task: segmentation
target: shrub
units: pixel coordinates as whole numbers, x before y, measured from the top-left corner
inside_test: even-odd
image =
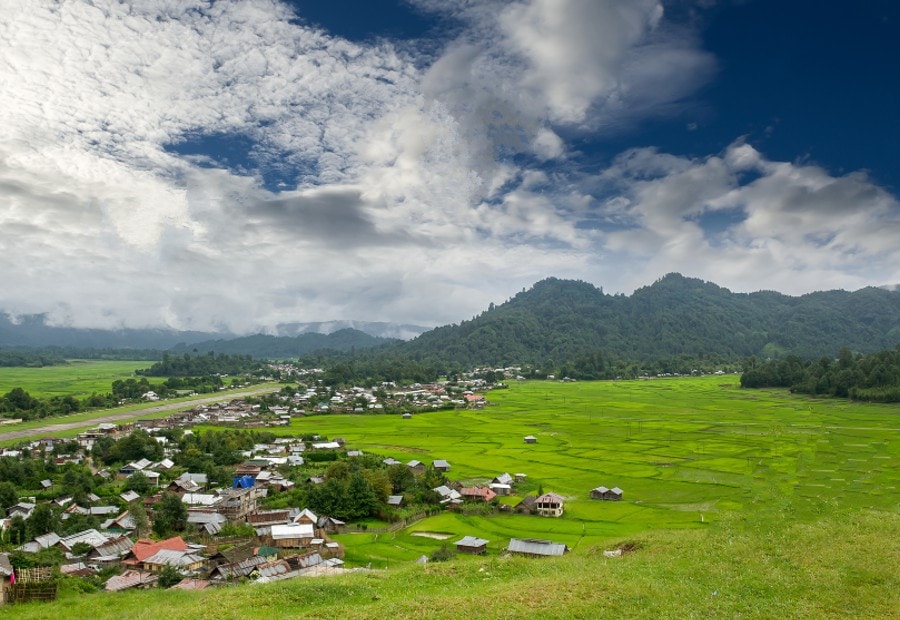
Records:
[[[430,560],[436,562],[441,562],[453,559],[456,553],[455,549],[446,543],[444,543],[440,548],[435,550],[430,556]]]

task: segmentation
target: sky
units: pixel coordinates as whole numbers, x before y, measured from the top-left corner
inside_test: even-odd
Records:
[[[0,0],[0,310],[14,317],[43,313],[53,325],[109,328],[142,327],[272,333],[280,323],[341,320],[380,321],[432,326],[463,321],[547,277],[580,279],[626,295],[672,271],[711,281],[735,291],[775,290],[790,294],[900,283],[900,125],[895,116],[900,103],[900,2],[876,0],[854,3],[799,0],[195,0]]]

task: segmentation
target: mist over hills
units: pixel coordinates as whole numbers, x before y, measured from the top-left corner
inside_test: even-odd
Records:
[[[248,336],[219,332],[182,331],[171,329],[125,329],[111,330],[52,326],[47,324],[45,315],[27,315],[12,321],[6,314],[0,313],[0,347],[35,348],[59,347],[77,349],[101,349],[182,350],[215,351],[274,357],[286,357],[302,355],[319,348],[325,348],[341,351],[379,345],[392,340],[413,338],[429,328],[416,325],[342,320],[325,322],[291,323],[278,325],[274,336],[259,334]],[[287,339],[269,348],[261,347],[262,342],[276,342],[279,338]],[[333,334],[339,334],[332,338],[325,338]]]
[[[389,336],[413,335],[425,328],[407,325],[341,321],[279,325],[278,335],[240,336],[169,330],[124,330],[112,331],[48,327],[41,317],[28,317],[15,324],[0,315],[0,346],[48,347],[147,348],[205,352],[237,353],[276,359],[303,356],[318,351],[356,352],[371,356],[406,357],[413,360],[470,365],[496,365],[516,363],[555,364],[598,352],[611,359],[650,360],[682,356],[702,358],[780,357],[791,353],[805,358],[832,356],[843,346],[861,354],[894,347],[900,340],[900,291],[871,287],[852,292],[831,290],[794,297],[772,291],[734,293],[715,284],[673,273],[628,295],[609,294],[587,282],[547,278],[500,304],[491,306],[473,319],[433,329],[405,342]]]
[[[110,349],[167,349],[181,343],[192,343],[218,338],[222,338],[225,334],[193,331],[182,331],[170,329],[124,329],[112,330],[48,326],[44,315],[30,315],[19,317],[14,323],[7,315],[0,313],[0,346],[38,348],[52,347]]]

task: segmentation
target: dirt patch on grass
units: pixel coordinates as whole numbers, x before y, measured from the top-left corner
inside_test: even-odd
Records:
[[[438,540],[445,540],[451,538],[452,534],[437,532],[412,532],[411,535],[416,536],[430,538]]]

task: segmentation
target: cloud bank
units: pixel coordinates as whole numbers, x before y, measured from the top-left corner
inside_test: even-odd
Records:
[[[696,33],[668,22],[659,2],[489,1],[462,3],[450,12],[443,1],[419,0],[419,10],[451,14],[460,27],[444,40],[420,46],[381,40],[357,44],[304,24],[290,7],[276,0],[195,2],[148,0],[132,7],[112,0],[89,2],[0,2],[0,236],[0,310],[13,314],[45,313],[56,324],[96,327],[167,326],[182,329],[268,330],[285,322],[350,319],[434,325],[462,320],[545,276],[576,277],[625,293],[676,269],[738,290],[775,289],[790,293],[900,281],[898,200],[859,172],[836,176],[812,164],[771,161],[738,137],[721,153],[687,159],[644,147],[626,151],[604,168],[589,170],[575,145],[625,131],[646,119],[675,113],[716,71],[716,62],[698,46]]]

